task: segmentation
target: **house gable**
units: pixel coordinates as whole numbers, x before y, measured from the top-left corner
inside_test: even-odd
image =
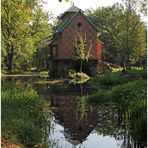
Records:
[[[97,52],[96,45],[97,40],[97,36],[98,30],[88,21],[83,13],[79,12],[78,12],[67,22],[59,29],[58,47],[59,48],[58,53],[58,58],[61,59],[74,59],[75,55],[75,50],[74,45],[75,39],[78,34],[78,33],[83,37],[87,36],[86,37],[86,39],[87,47],[88,47],[92,46],[91,55],[92,55],[90,59],[98,59],[96,52]]]
[[[70,19],[66,19],[63,23],[57,30],[57,32],[62,32],[72,21],[76,16],[77,18],[77,15],[82,15],[90,24],[98,33],[99,31],[97,28],[91,21],[84,13],[83,14],[80,8],[79,12],[76,12]]]

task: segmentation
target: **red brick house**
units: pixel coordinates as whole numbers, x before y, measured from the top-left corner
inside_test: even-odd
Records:
[[[52,39],[49,44],[50,56],[50,68],[51,74],[58,76],[64,76],[68,75],[68,71],[69,69],[73,69],[77,71],[79,70],[79,64],[80,62],[75,60],[75,49],[74,44],[76,37],[79,33],[82,37],[86,36],[86,45],[90,47],[90,41],[92,46],[91,51],[91,56],[88,62],[83,63],[83,71],[89,75],[93,75],[97,73],[98,69],[98,64],[101,60],[102,43],[98,38],[98,32],[99,32],[95,26],[87,17],[83,12],[83,11],[75,6],[72,6],[58,18],[62,20],[62,22],[63,22],[55,32]]]

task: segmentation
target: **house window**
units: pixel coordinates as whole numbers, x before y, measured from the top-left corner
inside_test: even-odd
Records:
[[[83,26],[82,25],[82,23],[80,22],[76,25],[79,27]]]

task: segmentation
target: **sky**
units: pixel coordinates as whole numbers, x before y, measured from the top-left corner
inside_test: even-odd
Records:
[[[121,2],[121,0],[73,0],[74,4],[74,5],[83,10],[87,9],[88,8],[96,9],[96,8],[104,6],[110,6],[117,2]],[[52,12],[55,17],[59,15],[64,12],[71,6],[71,0],[69,0],[70,2],[65,2],[64,0],[61,2],[60,2],[57,0],[45,0],[44,1],[48,3],[46,4],[44,4],[44,9],[47,11]]]

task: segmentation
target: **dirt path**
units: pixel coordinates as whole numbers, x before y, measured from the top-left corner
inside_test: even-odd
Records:
[[[1,143],[1,147],[4,148],[23,148],[23,146],[13,143],[8,140],[4,139],[2,139]]]

